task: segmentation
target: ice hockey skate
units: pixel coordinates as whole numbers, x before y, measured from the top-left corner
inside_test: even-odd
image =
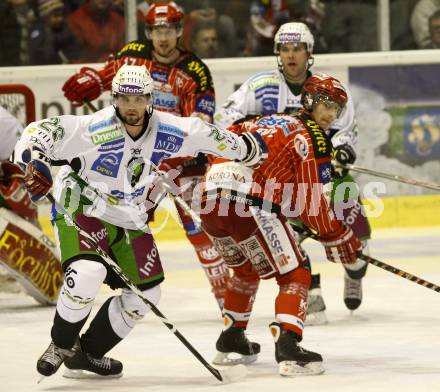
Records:
[[[64,364],[66,368],[67,368],[62,377],[79,379],[92,378],[118,378],[122,376],[122,372],[123,366],[121,362],[112,358],[107,357],[97,358],[92,357],[91,355],[83,350],[80,345],[77,350],[75,350],[74,355],[65,359]]]
[[[76,344],[73,349],[62,349],[55,345],[52,340],[49,346],[38,360],[37,363],[37,371],[43,376],[47,377],[52,375],[57,372],[59,368],[65,360],[67,358],[71,357],[75,354],[75,350],[79,347]]]
[[[353,270],[346,267],[345,266],[344,284],[344,302],[347,308],[352,311],[356,310],[361,305],[363,293],[362,292],[362,278],[365,276],[368,264],[362,261],[363,266],[357,270]]]
[[[269,326],[275,341],[275,356],[279,366],[279,374],[282,376],[292,377],[313,375],[317,375],[323,373],[324,369],[322,365],[322,357],[320,354],[303,349],[298,343],[302,339],[292,331],[281,328],[279,323],[275,322]]]
[[[310,288],[308,292],[308,305],[306,319],[304,324],[308,326],[317,325],[322,325],[328,322],[325,312],[326,308],[322,295],[320,283],[320,274],[315,274],[311,276],[311,284]]]
[[[225,314],[224,317],[226,326],[220,335],[216,343],[217,354],[213,361],[214,364],[219,365],[228,365],[230,366],[240,364],[247,364],[255,362],[257,360],[260,350],[260,346],[258,343],[249,341],[245,334],[245,328],[242,328],[233,326],[235,320],[229,314]]]
[[[352,311],[356,310],[360,305],[362,301],[362,283],[361,279],[352,279],[346,275],[344,277],[344,302],[347,308]]]

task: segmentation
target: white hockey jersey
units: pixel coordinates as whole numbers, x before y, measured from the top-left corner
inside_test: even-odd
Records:
[[[250,115],[268,115],[278,113],[295,113],[302,107],[301,102],[301,95],[294,95],[289,88],[283,75],[278,69],[270,71],[258,73],[251,77],[245,82],[241,86],[238,90],[234,92],[216,112],[214,118],[216,125],[220,127],[225,128],[231,125],[236,121]],[[348,95],[348,101],[346,106],[340,117],[332,124],[329,131],[331,136],[333,146],[336,147],[343,144],[349,144],[354,148],[357,141],[357,128],[354,110],[353,100],[346,86],[344,85]]]
[[[152,171],[153,165],[158,166],[162,159],[175,157],[192,156],[202,153],[225,157],[232,160],[245,158],[247,151],[246,145],[240,137],[228,131],[221,130],[195,117],[178,117],[167,113],[154,111],[144,134],[138,140],[133,140],[126,131],[123,124],[116,115],[114,107],[109,106],[91,115],[77,116],[67,115],[46,119],[29,124],[16,146],[15,153],[16,162],[24,162],[23,152],[31,146],[35,146],[43,150],[52,161],[67,161],[68,165],[63,167],[58,174],[54,186],[54,197],[60,202],[63,189],[70,188],[74,190],[79,188],[68,175],[73,171],[90,186],[81,193],[93,201],[93,205],[87,210],[86,215],[95,216],[112,224],[129,229],[146,229],[147,212],[144,203],[153,182],[157,175]]]
[[[0,137],[1,141],[0,146],[0,160],[5,160],[9,158],[13,151],[16,143],[23,129],[19,121],[11,114],[7,110],[0,106]]]

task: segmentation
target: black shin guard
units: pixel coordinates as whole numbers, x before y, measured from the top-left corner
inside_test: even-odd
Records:
[[[95,317],[92,321],[87,331],[81,336],[81,345],[84,351],[88,353],[93,357],[98,358],[102,357],[122,340],[114,331],[111,325],[109,317],[109,307],[111,300],[115,297],[111,297],[102,305]]]
[[[88,315],[83,319],[75,323],[71,323],[65,320],[59,315],[58,311],[56,311],[53,324],[51,331],[51,336],[54,344],[60,348],[65,349],[71,349],[75,343],[78,338],[79,334],[87,319]]]

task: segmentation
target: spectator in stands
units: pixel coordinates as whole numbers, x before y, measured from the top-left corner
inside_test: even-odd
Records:
[[[34,23],[35,17],[35,13],[29,0],[2,0],[0,4],[0,66],[4,66],[25,65],[29,64],[29,54],[28,39],[30,26]]]
[[[83,47],[81,58],[81,62],[102,62],[107,60],[109,54],[116,52],[125,43],[124,34],[125,30],[124,23],[124,17],[112,10],[112,0],[89,0],[68,17],[68,22],[71,29]]]
[[[126,0],[113,0],[112,7],[113,10],[119,14],[123,16],[124,16],[124,8],[125,6],[124,1]]]
[[[222,53],[221,57],[233,57],[237,55],[236,29],[233,19],[229,16],[224,14],[220,7],[225,7],[227,0],[220,2],[214,2],[210,0],[201,0],[199,1],[179,1],[179,5],[183,7],[186,16],[184,27],[183,39],[185,47],[190,48],[195,28],[208,25],[215,27],[217,34],[217,44],[218,50]],[[219,9],[214,8],[216,4]]]
[[[429,22],[428,21],[430,17],[438,10],[440,9],[440,0],[419,0],[419,1],[414,8],[411,18],[411,27],[416,43],[419,48],[424,48],[428,46],[430,42]]]
[[[410,24],[411,15],[418,0],[393,0],[390,4],[390,8],[389,12],[390,18],[390,42],[391,50],[406,50],[417,49],[417,45],[414,39]]]
[[[66,22],[64,11],[64,5],[62,0],[39,0],[39,15],[40,17],[30,30],[29,42],[30,54],[30,64],[35,65],[71,63],[75,62],[79,59],[81,48],[75,36],[74,36]]]
[[[272,55],[273,51],[273,39],[280,25],[292,21],[305,23],[308,26],[315,38],[315,53],[322,53],[328,51],[327,44],[322,32],[322,27],[324,20],[326,9],[325,4],[319,0],[253,0],[251,4],[250,14],[250,23],[247,34],[247,39],[245,51],[244,55],[251,56]]]
[[[66,13],[66,15],[68,15],[80,7],[84,2],[84,0],[63,0],[64,5]]]
[[[429,22],[430,41],[428,45],[423,48],[428,49],[439,49],[440,47],[440,9],[439,9],[431,15],[428,22]]]
[[[246,45],[244,55],[249,56],[256,56],[271,55],[273,51],[273,38],[280,25],[289,21],[290,17],[287,1],[285,0],[278,1],[272,0],[255,0],[251,2],[250,15],[250,22],[247,34]]]
[[[216,27],[210,24],[200,23],[194,26],[192,32],[191,49],[198,57],[203,58],[207,58],[224,57],[223,53],[219,53],[218,49],[218,39]]]
[[[326,13],[324,33],[329,47],[329,51],[335,53],[356,52],[371,51],[378,50],[377,29],[377,0],[328,0],[326,3]]]

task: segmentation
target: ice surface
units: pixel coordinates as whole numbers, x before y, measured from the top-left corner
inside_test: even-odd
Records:
[[[323,292],[327,307],[328,325],[306,328],[302,346],[323,354],[325,370],[324,375],[292,379],[279,377],[274,357],[274,345],[267,325],[273,320],[273,300],[277,290],[274,280],[262,282],[256,301],[253,316],[248,329],[249,336],[263,346],[258,362],[249,366],[247,379],[232,384],[222,385],[209,373],[159,320],[151,313],[135,328],[131,335],[112,351],[111,355],[124,363],[124,377],[116,380],[71,380],[62,378],[62,370],[37,385],[36,360],[48,345],[54,308],[41,307],[31,297],[0,293],[0,391],[22,392],[39,391],[121,391],[125,392],[150,391],[209,391],[272,392],[293,391],[297,392],[332,391],[440,391],[440,294],[370,265],[364,284],[364,302],[352,317],[342,301],[343,281],[342,266],[323,262],[323,250],[319,244],[311,243],[307,246],[313,259],[315,272],[320,271]],[[159,244],[167,275],[159,308],[207,360],[211,360],[215,354],[214,346],[222,326],[220,315],[205,278],[189,245],[185,242]],[[440,285],[440,227],[416,230],[375,231],[370,255]],[[94,310],[110,295],[104,288],[97,298]]]

